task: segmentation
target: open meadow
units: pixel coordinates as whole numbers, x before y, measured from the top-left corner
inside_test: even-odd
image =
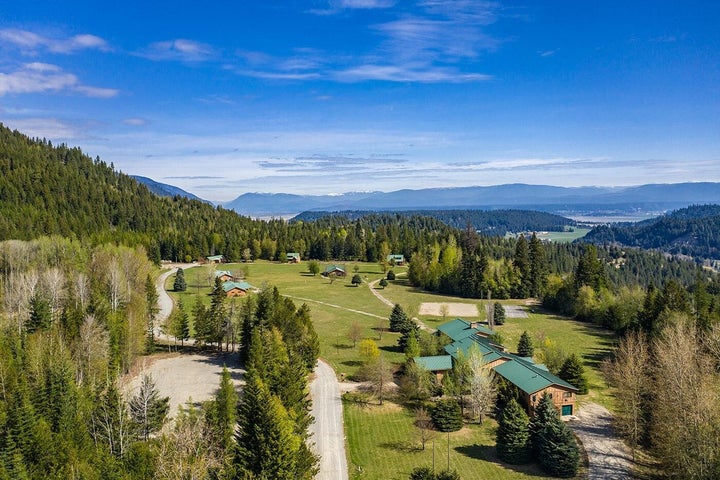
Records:
[[[278,286],[280,293],[293,299],[297,305],[308,303],[320,339],[321,357],[331,364],[340,379],[352,378],[361,365],[359,353],[347,336],[352,323],[361,324],[364,337],[377,341],[385,358],[399,367],[405,358],[396,345],[398,334],[386,332],[391,308],[373,295],[367,284],[383,277],[380,265],[364,263],[346,263],[347,277],[330,280],[319,275],[313,276],[307,272],[307,263],[287,264],[259,261],[254,263],[196,267],[186,270],[187,291],[183,293],[169,292],[176,300],[182,298],[189,313],[197,295],[208,303],[213,268],[243,273],[245,280],[256,287]],[[344,412],[351,478],[366,479],[405,479],[413,467],[432,464],[432,448],[430,443],[422,451],[411,412],[398,404],[387,402],[382,406],[362,406],[346,402]],[[533,303],[522,300],[502,300],[503,305],[512,305],[526,312],[526,318],[508,318],[505,324],[496,328],[510,351],[514,351],[521,333],[527,329],[537,346],[546,337],[565,354],[576,353],[584,360],[591,393],[579,397],[579,404],[591,400],[612,408],[611,398],[600,370],[600,362],[611,352],[615,339],[612,333],[591,325],[545,312]],[[507,479],[546,478],[535,466],[516,467],[499,462],[495,455],[495,420],[489,419],[482,425],[470,425],[450,435],[450,463],[465,480],[493,478]],[[470,312],[474,305],[483,321],[486,301],[466,299],[423,292],[411,286],[405,278],[406,268],[394,268],[399,277],[386,288],[377,290],[385,298],[400,305],[430,328],[435,328],[452,317],[420,314],[422,304],[465,304]],[[447,434],[437,434],[435,441],[435,460],[439,470],[447,465]],[[356,268],[365,282],[359,287],[352,286],[350,280]],[[171,290],[173,279],[171,275],[165,287]]]

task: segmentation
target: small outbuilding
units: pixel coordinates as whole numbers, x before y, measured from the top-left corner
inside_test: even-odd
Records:
[[[300,253],[295,252],[291,252],[286,254],[286,259],[287,263],[300,263],[301,259]]]
[[[322,276],[329,277],[327,276],[334,275],[340,277],[344,277],[346,276],[346,272],[344,268],[340,266],[334,265],[330,265],[325,268],[325,269],[322,274]]]
[[[214,255],[206,257],[207,263],[212,263],[216,264],[225,263],[225,259],[224,255]]]
[[[391,254],[387,256],[386,261],[391,264],[398,266],[401,266],[405,264],[405,259],[403,254]]]
[[[215,273],[215,277],[220,279],[223,282],[234,281],[234,277],[232,273],[229,271],[224,270],[220,271],[216,271]]]
[[[241,297],[246,296],[249,291],[253,288],[249,283],[245,282],[238,282],[228,281],[223,283],[222,287],[225,292],[227,297]]]

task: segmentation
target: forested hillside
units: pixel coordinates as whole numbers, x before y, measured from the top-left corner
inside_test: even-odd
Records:
[[[556,231],[563,231],[567,227],[576,225],[575,221],[561,216],[545,212],[526,210],[413,210],[397,212],[396,215],[432,217],[439,220],[447,225],[457,229],[463,229],[470,225],[476,230],[484,234],[496,236],[502,236],[509,232]],[[314,221],[324,217],[333,216],[344,217],[350,220],[355,220],[378,212],[364,211],[320,212],[309,211],[300,214],[293,218],[293,221]]]
[[[584,237],[583,241],[599,244],[613,244],[637,247],[645,249],[655,249],[673,254],[687,255],[698,258],[720,259],[720,205],[704,205],[684,208],[655,219],[646,220],[635,224],[624,224],[599,226],[593,229]]]

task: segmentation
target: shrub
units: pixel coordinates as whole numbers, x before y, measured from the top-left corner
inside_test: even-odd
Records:
[[[387,280],[392,281],[396,280],[395,279],[395,274],[393,270],[389,270],[391,271],[388,271],[386,276]]]

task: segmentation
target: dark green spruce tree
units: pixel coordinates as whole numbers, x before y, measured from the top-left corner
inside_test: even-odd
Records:
[[[389,318],[389,327],[391,332],[401,332],[403,327],[406,325],[409,320],[407,315],[399,304],[395,304]]]
[[[536,409],[535,416],[532,421],[530,427],[533,451],[537,460],[545,471],[554,476],[564,478],[574,477],[577,473],[580,459],[579,448],[570,428],[561,420],[551,398],[548,394],[544,394]]]
[[[583,395],[588,393],[588,381],[586,377],[584,367],[578,356],[573,352],[564,362],[558,374],[559,377],[574,386],[578,388],[579,392],[578,393]]]
[[[496,435],[497,454],[500,459],[511,464],[524,464],[530,462],[532,458],[532,451],[530,439],[529,418],[525,411],[515,399],[511,399],[505,407],[499,420]]]
[[[173,288],[175,292],[182,292],[186,291],[187,287],[185,276],[182,268],[178,268],[174,281]]]
[[[530,336],[527,331],[523,331],[519,340],[517,348],[517,352],[519,356],[524,357],[532,357],[534,354],[534,347],[533,342]]]

